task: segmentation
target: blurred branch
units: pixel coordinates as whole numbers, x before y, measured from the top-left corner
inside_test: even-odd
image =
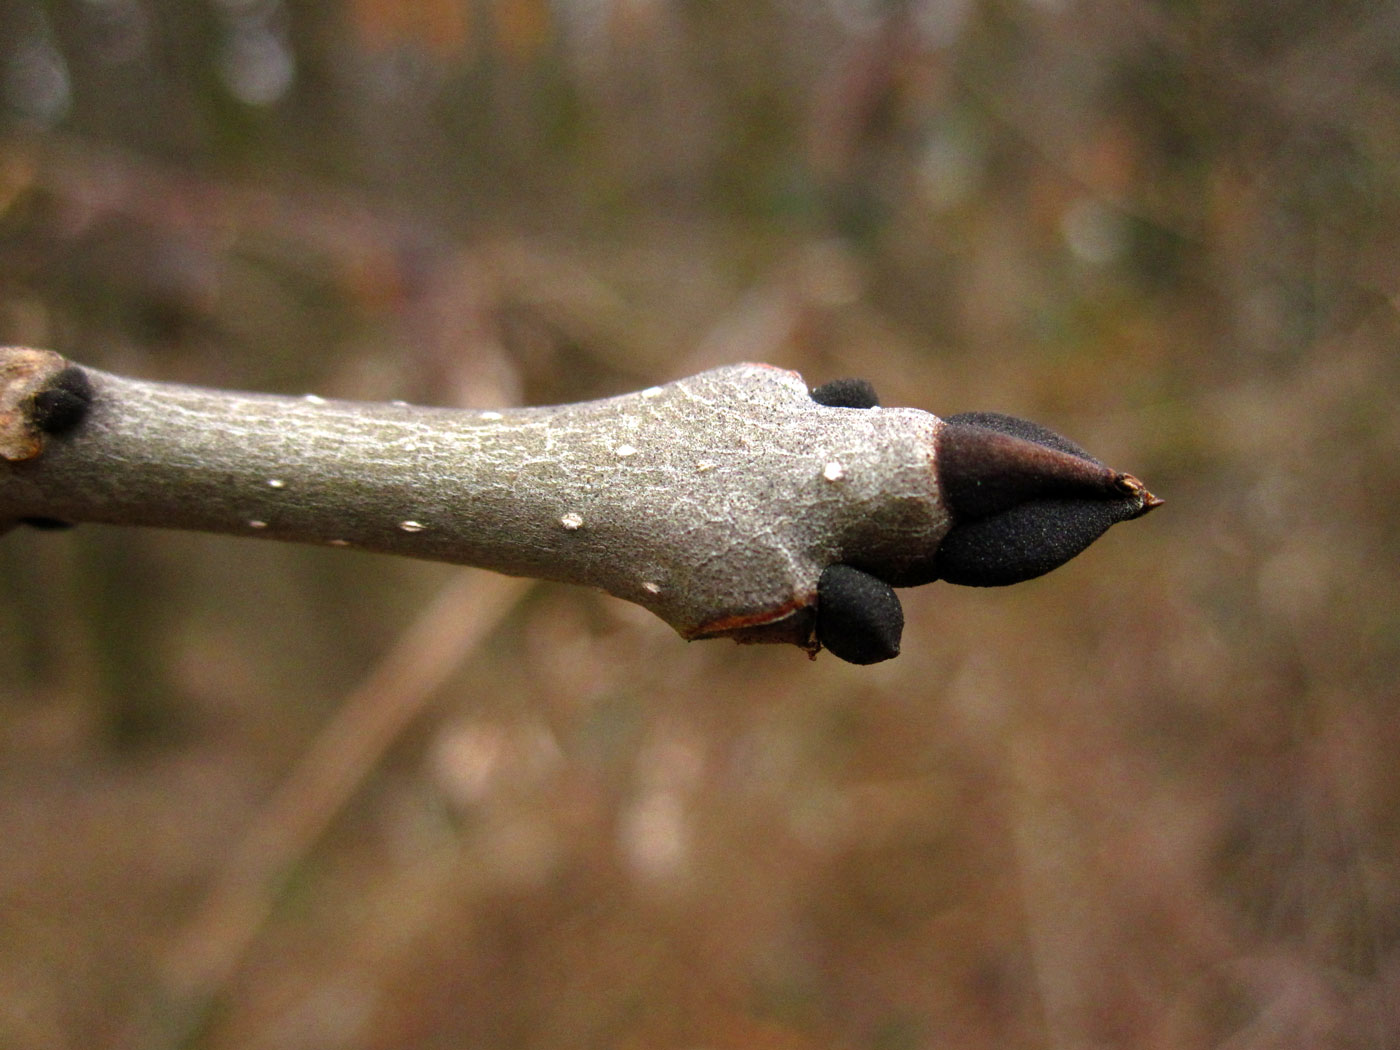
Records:
[[[474,411],[238,393],[129,379],[72,365],[53,352],[11,348],[0,352],[0,434],[0,524],[91,522],[180,528],[353,548],[479,566],[505,573],[596,586],[652,610],[688,639],[723,636],[820,648],[862,664],[896,655],[903,619],[892,587],[942,580],[996,586],[1046,572],[1077,554],[1113,522],[1142,514],[1157,502],[1134,477],[1116,473],[1055,434],[1009,417],[979,415],[948,423],[915,408],[878,409],[869,386],[856,381],[809,392],[800,375],[765,365],[732,365],[629,395],[556,407]]]
[[[169,954],[166,971],[167,986],[191,1013],[185,1020],[198,1027],[206,1018],[204,1011],[230,980],[271,913],[286,880],[396,740],[448,678],[515,606],[530,586],[528,581],[464,573],[443,588],[436,600],[427,606],[359,687],[351,693],[305,755],[260,811],[228,858],[217,881]]]

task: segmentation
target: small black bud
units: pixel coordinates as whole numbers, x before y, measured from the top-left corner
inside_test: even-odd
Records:
[[[35,427],[50,435],[56,435],[72,430],[85,419],[95,395],[90,380],[81,367],[70,365],[55,374],[45,387],[34,394],[31,400],[30,417]]]
[[[904,622],[902,607],[894,590],[889,584],[863,571],[844,564],[828,566],[821,576],[818,587],[817,622],[817,639],[826,648],[842,660],[862,665],[884,661],[898,655]]]
[[[864,409],[880,406],[879,398],[872,385],[867,380],[856,378],[844,378],[831,381],[812,389],[810,395],[814,402],[825,406]]]

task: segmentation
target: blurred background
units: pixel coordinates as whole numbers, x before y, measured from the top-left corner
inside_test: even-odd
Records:
[[[1400,290],[1400,3],[1255,0],[3,0],[0,4],[0,342],[45,346],[107,371],[237,388],[483,407],[615,394],[740,359],[874,381],[886,404],[1021,414],[1065,433],[1168,500],[1047,578],[997,592],[934,585],[907,592],[904,655],[867,669],[785,648],[684,642],[646,612],[597,593],[393,558],[143,530],[14,531],[0,540],[0,1044],[7,1048],[1067,1048],[1362,1048],[1400,1045],[1400,577],[1397,295]]]

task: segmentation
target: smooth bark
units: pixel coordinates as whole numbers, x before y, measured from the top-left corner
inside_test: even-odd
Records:
[[[34,420],[33,399],[69,363],[47,351],[0,350],[0,366],[37,353],[43,362],[0,381],[10,387],[0,418],[0,529],[22,520],[112,523],[189,529],[400,554],[597,587],[650,609],[688,639],[728,635],[744,640],[792,642],[814,650],[814,604],[822,570],[843,561],[895,579],[928,561],[951,525],[934,470],[937,417],[916,409],[832,407],[816,403],[798,374],[764,365],[738,364],[627,395],[584,403],[488,412],[239,393],[130,379],[87,368],[91,409],[50,435]]]

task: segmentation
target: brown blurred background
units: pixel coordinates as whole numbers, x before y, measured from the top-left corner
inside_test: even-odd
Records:
[[[906,592],[905,655],[872,669],[780,648],[684,643],[644,611],[598,594],[408,561],[242,540],[96,527],[0,539],[0,1047],[11,1048],[1080,1048],[1362,1048],[1400,1045],[1400,646],[1396,293],[1400,293],[1400,3],[1170,0],[3,0],[0,4],[0,342],[46,346],[108,371],[249,389],[480,406],[572,400],[629,390],[737,359],[873,380],[887,404],[1010,411],[1050,425],[1147,482],[1169,502],[1046,579],[991,593],[936,585]]]

